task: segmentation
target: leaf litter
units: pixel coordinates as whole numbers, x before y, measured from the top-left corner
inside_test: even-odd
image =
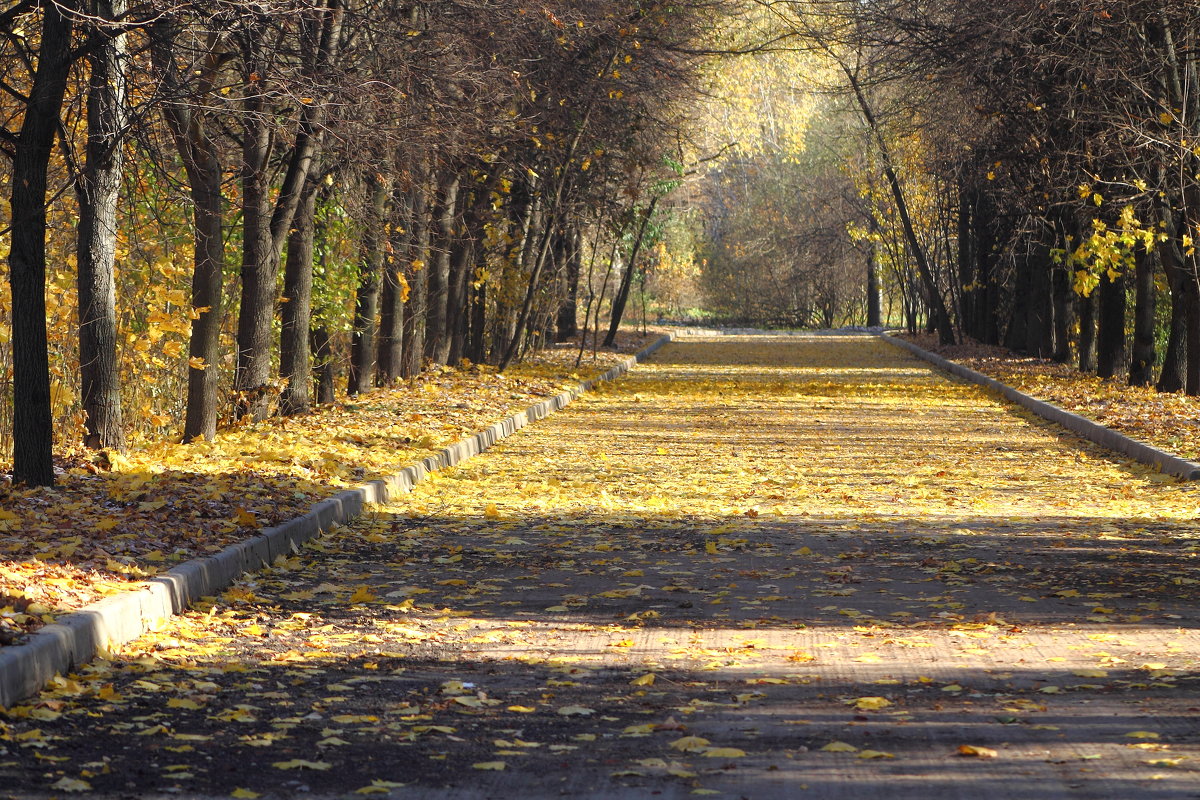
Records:
[[[100,791],[291,792],[299,785],[317,791],[415,792],[472,782],[471,774],[496,771],[515,793],[540,796],[619,785],[770,796],[769,786],[809,785],[835,797],[847,762],[897,797],[927,797],[930,770],[951,780],[983,775],[1034,792],[1048,780],[1082,785],[1117,774],[1147,797],[1176,795],[1194,779],[1197,591],[1191,577],[1197,552],[1197,493],[1188,485],[1147,480],[1144,472],[1053,432],[972,388],[938,378],[885,344],[860,338],[681,341],[629,376],[346,528],[336,530],[105,660],[88,666],[2,717],[0,775],[12,785],[51,787],[58,781],[85,781]],[[921,776],[918,794],[905,794],[903,776]]]
[[[599,352],[597,361],[574,367],[575,348],[565,345],[546,351],[500,376],[487,366],[437,367],[392,388],[379,389],[297,416],[226,428],[213,441],[182,444],[163,441],[143,443],[124,455],[112,453],[68,458],[54,488],[23,488],[0,484],[0,646],[16,643],[22,635],[102,597],[142,586],[146,578],[194,557],[208,555],[268,527],[304,513],[317,502],[345,488],[391,474],[508,415],[601,373],[657,337],[624,333],[616,351]]]

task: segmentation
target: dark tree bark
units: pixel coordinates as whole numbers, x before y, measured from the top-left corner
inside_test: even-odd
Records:
[[[91,69],[87,93],[87,132],[85,164],[78,184],[79,222],[77,236],[80,376],[81,380],[81,403],[86,419],[85,446],[94,449],[104,448],[123,449],[125,444],[117,358],[117,323],[114,268],[117,230],[117,206],[122,178],[124,144],[128,119],[126,92],[126,36],[116,21],[124,14],[124,0],[92,0],[90,11],[98,27],[89,60]]]
[[[12,168],[9,273],[12,301],[14,483],[49,486],[54,483],[53,454],[53,433],[45,304],[48,164],[60,120],[61,109],[72,61],[71,40],[73,5],[66,3],[47,3],[43,8],[37,66],[15,146]]]
[[[316,208],[320,191],[316,180],[311,176],[307,181],[288,236],[284,275],[280,353],[280,376],[286,383],[282,390],[279,412],[284,415],[296,415],[308,412],[311,404],[312,364],[310,331],[312,316],[312,304],[314,249],[316,234]]]
[[[243,248],[241,270],[241,291],[237,331],[237,366],[235,378],[235,417],[250,416],[256,420],[264,419],[268,413],[271,375],[272,325],[276,304],[278,260],[275,256],[275,243],[271,228],[271,195],[269,164],[273,141],[263,89],[255,77],[259,72],[255,62],[248,59],[246,69],[248,98],[243,109],[242,153],[241,174]]]
[[[380,176],[372,175],[369,180],[371,198],[369,220],[363,239],[359,278],[355,299],[354,325],[351,342],[351,356],[347,390],[351,396],[370,390],[374,384],[379,309],[386,240],[385,224],[390,187]]]
[[[1188,326],[1187,308],[1186,271],[1183,265],[1183,256],[1174,241],[1170,240],[1155,248],[1166,275],[1171,304],[1171,311],[1166,348],[1162,368],[1156,388],[1161,392],[1177,392],[1184,390],[1187,367],[1187,357],[1186,353]]]
[[[907,200],[893,162],[890,149],[855,72],[843,63],[838,63],[848,80],[866,124],[876,140],[884,171],[901,224],[909,252],[917,266],[917,270],[923,285],[932,321],[938,331],[940,343],[944,345],[955,344],[955,338],[950,317],[941,293],[937,285],[928,256],[917,237],[908,207]]]
[[[437,209],[435,213],[437,237],[433,246],[433,261],[428,271],[428,286],[425,334],[425,355],[435,364],[447,364],[449,357],[451,344],[448,326],[449,316],[450,282],[453,244],[455,237],[460,176],[456,172],[446,175],[439,188]]]
[[[1098,290],[1098,323],[1096,365],[1096,374],[1102,378],[1111,378],[1124,368],[1125,356],[1125,315],[1127,302],[1126,295],[1126,280],[1123,274],[1112,280],[1107,274],[1102,277]]]
[[[1183,297],[1185,310],[1186,326],[1186,355],[1185,392],[1189,395],[1200,395],[1200,285],[1193,267],[1189,267],[1185,274]]]
[[[1135,293],[1133,344],[1128,380],[1131,386],[1147,386],[1154,382],[1153,374],[1157,354],[1155,346],[1155,313],[1154,258],[1143,249],[1139,248],[1135,255],[1134,289]]]
[[[429,267],[431,239],[429,212],[429,180],[426,172],[422,171],[415,180],[410,197],[412,211],[413,237],[408,251],[405,272],[410,288],[410,294],[404,317],[403,377],[410,378],[420,373],[423,365],[427,316],[427,274]]]
[[[271,129],[273,113],[263,77],[267,72],[259,29],[242,36],[242,65],[247,96],[242,113],[242,163],[241,170],[243,233],[242,283],[237,334],[237,369],[235,377],[235,416],[264,420],[269,410],[272,358],[272,324],[275,312],[278,272],[282,250],[320,142],[320,132],[325,110],[322,103],[303,102],[297,119],[296,131],[277,196],[272,203],[270,162],[276,140]],[[300,21],[307,76],[314,78],[325,71],[338,54],[343,13],[340,0],[329,0],[326,7]]]
[[[628,262],[616,295],[614,297],[609,328],[603,343],[603,347],[611,347],[615,345],[616,337],[625,309],[636,269],[637,259],[649,221],[656,208],[659,198],[655,196],[646,209],[641,220],[631,251]]]
[[[1090,373],[1096,371],[1096,312],[1097,300],[1096,291],[1088,295],[1079,297],[1078,302],[1080,330],[1078,348],[1078,368],[1081,372]]]
[[[577,225],[571,225],[563,236],[564,284],[563,288],[564,298],[559,307],[556,320],[556,341],[563,342],[573,340],[578,332],[578,291],[582,262],[582,237]]]
[[[473,287],[469,301],[470,307],[470,325],[467,357],[474,363],[483,363],[488,359],[487,343],[487,283],[481,283],[478,287]]]
[[[1036,258],[1032,266],[1033,270],[1034,300],[1030,317],[1030,327],[1029,340],[1031,348],[1038,358],[1051,359],[1055,352],[1054,336],[1056,331],[1053,280],[1054,267],[1049,257],[1049,246],[1039,242],[1036,246]]]
[[[336,373],[332,339],[327,329],[323,326],[318,326],[313,329],[311,346],[314,359],[314,376],[316,387],[316,403],[321,404],[330,404],[336,401],[335,386]]]
[[[210,129],[204,98],[211,89],[220,58],[211,41],[205,58],[195,66],[187,63],[181,68],[176,65],[175,40],[179,33],[178,26],[168,17],[151,28],[151,50],[154,66],[161,76],[169,98],[163,106],[163,115],[186,174],[192,206],[194,251],[191,293],[192,319],[189,343],[189,358],[204,366],[189,368],[183,441],[188,442],[199,438],[210,439],[215,436],[218,414],[217,391],[219,379],[220,333],[222,320],[224,251],[223,232],[222,168],[218,155],[218,148]],[[185,92],[184,85],[198,69],[200,76],[198,85],[193,92]]]
[[[391,385],[402,377],[407,280],[404,274],[404,257],[408,252],[413,236],[409,191],[393,191],[392,199],[394,222],[391,233],[391,244],[384,266],[381,299],[377,378],[378,385]]]
[[[1070,340],[1070,329],[1072,302],[1072,289],[1069,272],[1064,265],[1055,265],[1052,269],[1052,281],[1054,325],[1053,350],[1050,357],[1056,362],[1065,364],[1069,362],[1071,357]]]
[[[967,335],[977,339],[978,324],[976,318],[977,294],[982,288],[976,280],[975,269],[977,261],[975,254],[977,243],[974,236],[974,210],[977,203],[975,193],[960,181],[958,195],[957,242],[958,281],[960,288],[960,299],[959,320],[961,331]],[[868,253],[868,286],[870,286],[874,268],[873,263],[873,246]],[[870,306],[872,298],[868,293],[868,318],[870,318]]]
[[[477,230],[456,237],[452,250],[452,264],[447,306],[447,326],[450,342],[447,360],[448,364],[457,365],[465,354],[467,329],[469,324],[468,291],[469,280],[473,272],[475,251],[474,243]],[[466,215],[469,219],[463,223],[470,225],[474,218],[473,212]]]
[[[1032,269],[1028,252],[1020,252],[1015,259],[1015,273],[1009,322],[1005,332],[1004,345],[1007,349],[1020,353],[1027,353],[1029,349],[1030,312],[1033,299],[1032,292]]]

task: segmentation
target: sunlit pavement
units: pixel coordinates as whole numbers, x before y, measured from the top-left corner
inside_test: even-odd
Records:
[[[726,337],[678,341],[637,371],[363,519],[232,588],[223,596],[11,712],[0,731],[0,796],[213,797],[375,796],[449,798],[623,797],[1054,798],[1200,797],[1197,565],[1200,491],[1112,458],[967,386],[945,379],[883,342],[868,337]]]

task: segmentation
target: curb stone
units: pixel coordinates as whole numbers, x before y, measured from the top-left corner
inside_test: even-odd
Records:
[[[927,351],[908,341],[883,333],[880,338],[894,345],[905,349],[945,371],[972,382],[995,390],[1011,401],[1089,441],[1145,464],[1158,468],[1160,472],[1176,476],[1184,480],[1200,480],[1200,463],[1190,461],[1134,439],[1105,426],[1048,402],[1041,401],[981,373]]]
[[[212,556],[192,559],[150,580],[145,588],[109,596],[67,615],[29,635],[24,643],[0,648],[0,707],[7,707],[36,693],[57,674],[65,674],[101,653],[139,637],[166,618],[182,612],[192,602],[228,586],[241,575],[273,563],[278,556],[295,552],[301,544],[333,527],[358,517],[367,503],[384,503],[410,490],[432,472],[461,463],[531,423],[543,419],[602,382],[614,380],[676,337],[669,333],[602,374],[510,416],[390,476],[368,482],[317,503],[308,512],[230,546]]]

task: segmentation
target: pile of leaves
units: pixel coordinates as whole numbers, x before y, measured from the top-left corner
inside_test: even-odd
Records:
[[[1116,379],[1102,379],[1092,374],[1082,373],[1070,365],[1015,354],[1005,348],[971,343],[948,346],[939,345],[934,335],[918,335],[904,337],[926,350],[969,367],[1041,400],[1047,401],[1137,439],[1189,460],[1200,460],[1200,398],[1177,393],[1160,393],[1152,387],[1131,387]]]
[[[436,367],[403,384],[363,394],[298,417],[280,418],[225,429],[212,441],[186,444],[164,441],[148,443],[123,454],[102,451],[93,458],[65,463],[55,487],[29,489],[0,483],[0,644],[12,644],[24,633],[106,595],[138,587],[148,577],[194,557],[211,554],[262,529],[305,513],[313,504],[345,488],[391,474],[499,420],[607,370],[658,336],[628,333],[619,340],[617,351],[602,351],[575,368],[577,349],[569,345],[547,350],[501,374],[488,366]]]

